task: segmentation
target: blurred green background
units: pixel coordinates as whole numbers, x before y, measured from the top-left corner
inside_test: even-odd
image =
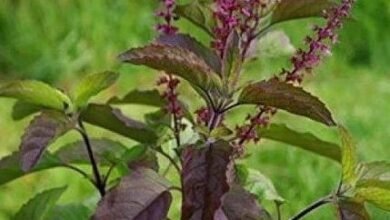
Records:
[[[122,94],[134,88],[143,89],[153,87],[157,74],[145,68],[132,66],[121,66],[116,59],[116,55],[128,48],[145,44],[155,37],[154,26],[156,22],[153,12],[157,6],[156,1],[115,0],[96,0],[92,1],[74,0],[0,0],[0,81],[12,79],[39,79],[53,84],[62,89],[69,89],[82,75],[108,70],[115,70],[121,72],[121,77],[117,85],[94,100],[101,101],[113,94]],[[340,42],[333,51],[333,55],[326,60],[305,83],[308,90],[322,99],[332,111],[335,118],[349,129],[359,146],[359,155],[362,160],[390,160],[390,69],[387,65],[390,61],[390,0],[359,0],[352,16],[341,33]],[[250,155],[244,162],[268,175],[287,202],[282,208],[285,219],[336,187],[340,176],[338,164],[297,149],[269,141],[262,141],[261,145],[248,147]],[[21,205],[35,194],[45,189],[69,184],[68,189],[61,199],[61,203],[65,204],[80,201],[92,207],[98,198],[90,184],[69,170],[56,169],[28,176],[14,181],[0,188],[0,219],[9,219]],[[28,119],[20,122],[13,122],[10,116],[12,100],[0,99],[0,158],[17,149],[24,128],[28,123]],[[288,67],[288,56],[278,58],[264,57],[252,62],[246,67],[248,79],[258,79],[278,73],[282,67]],[[311,131],[330,141],[338,142],[336,132],[308,120],[282,113],[276,117],[275,121],[281,121],[300,131]],[[289,35],[294,46],[298,47],[302,46],[302,39],[309,33],[312,24],[322,22],[316,19],[296,21],[274,27],[275,30],[283,29]],[[331,219],[335,211],[330,207],[325,207],[310,215],[307,219]],[[89,127],[93,136],[111,136],[130,145],[134,143],[105,131]],[[183,31],[196,35],[206,42],[207,38],[188,23],[181,21],[180,25]],[[142,113],[151,110],[138,106],[125,108],[128,114],[141,120]],[[369,207],[373,219],[385,220],[390,218],[389,214],[373,207]],[[232,125],[241,121],[245,116],[244,110],[232,112]],[[79,137],[72,133],[56,142],[54,148]],[[172,219],[176,219],[179,204],[175,203],[171,210]],[[189,99],[193,94],[183,89],[184,98],[188,103],[194,99]],[[192,110],[200,103],[190,103]],[[270,204],[266,204],[267,208],[274,211]]]

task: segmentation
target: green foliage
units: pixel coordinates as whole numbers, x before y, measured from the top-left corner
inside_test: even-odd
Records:
[[[74,102],[77,107],[85,107],[90,99],[92,97],[111,86],[111,85],[115,83],[119,76],[119,74],[118,73],[108,72],[109,71],[101,73],[90,75],[83,78],[82,80],[76,87],[73,91],[73,96],[72,94],[73,100]]]
[[[358,177],[357,176],[356,172],[357,166],[358,165],[356,147],[352,140],[352,137],[351,137],[346,129],[340,126],[340,133],[342,144],[342,148],[341,146],[342,151],[341,155],[342,155],[341,161],[342,167],[342,177],[343,183],[351,186],[355,186],[356,181]]]
[[[55,206],[47,216],[44,220],[88,220],[91,215],[91,210],[85,206],[80,204],[71,204],[67,205],[59,205]]]
[[[6,84],[0,87],[0,97],[8,97],[17,99],[21,101],[45,107],[60,110],[72,110],[72,105],[70,99],[64,94],[60,91],[42,82],[36,81],[14,81]]]
[[[309,151],[314,153],[331,159],[340,162],[341,160],[341,151],[339,146],[333,143],[328,142],[320,139],[314,135],[308,132],[304,133],[298,132],[295,130],[291,129],[285,125],[281,124],[272,124],[266,128],[259,128],[258,132],[263,138],[281,142],[290,145]]]
[[[66,189],[66,187],[62,187],[60,188],[56,188],[45,191],[37,195],[26,203],[18,212],[13,219],[16,220],[24,220],[28,219],[33,220],[45,220],[47,215],[53,210],[58,199],[59,199]]]

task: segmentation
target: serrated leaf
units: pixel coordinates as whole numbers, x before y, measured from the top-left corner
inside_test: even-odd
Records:
[[[120,142],[105,138],[94,138],[90,140],[90,142],[94,153],[95,159],[100,165],[109,165],[114,164],[118,161],[113,161],[120,159],[127,150],[127,148],[122,144]],[[64,163],[69,164],[71,163],[76,164],[89,164],[90,160],[86,148],[84,141],[78,141],[76,142],[70,143],[64,146],[60,147],[60,149],[53,153],[59,159]]]
[[[212,68],[214,72],[220,74],[221,72],[221,61],[218,55],[213,51],[189,35],[185,34],[176,34],[174,35],[163,35],[159,37],[156,41],[160,44],[162,44],[180,47],[188,50],[192,52],[202,59]]]
[[[370,203],[371,203],[379,208],[384,209],[382,210],[390,211],[390,189],[388,183],[385,185],[383,185],[377,182],[375,183],[371,182],[371,184],[366,186],[361,186],[357,187],[356,192],[358,196],[362,198],[366,201]]]
[[[311,152],[331,159],[340,162],[341,160],[341,152],[340,147],[336,144],[330,142],[324,141],[312,134],[307,132],[303,133],[289,128],[285,125],[281,124],[272,124],[266,128],[259,128],[258,131],[259,136],[263,138],[285,143]]]
[[[113,108],[107,105],[91,104],[80,114],[81,119],[86,122],[106,129],[137,141],[143,143],[149,143],[151,144],[156,142],[158,138],[152,129],[148,128],[145,124],[132,119],[124,115],[119,109]]]
[[[247,191],[239,185],[233,185],[228,193],[223,196],[223,200],[221,210],[226,218],[226,220],[270,220],[272,219],[269,213],[261,207],[261,205],[256,201],[256,197]],[[215,219],[221,220],[224,219],[216,218]]]
[[[251,84],[244,88],[239,98],[239,104],[252,104],[270,106],[285,110],[291,113],[303,116],[322,123],[329,126],[334,126],[335,124],[330,112],[326,107],[324,103],[314,96],[302,89],[278,80],[270,80],[266,81],[262,81],[257,83]]]
[[[75,105],[79,107],[83,107],[87,105],[88,101],[94,96],[98,94],[102,91],[108,88],[115,83],[119,76],[119,74],[117,73],[107,71],[101,73],[89,75],[83,78],[82,79],[80,83],[75,87],[73,92],[72,95]]]
[[[90,219],[91,213],[92,215],[91,210],[87,207],[81,204],[70,204],[66,205],[58,205],[53,208],[44,220],[86,220]]]
[[[24,81],[16,81],[5,84],[0,87],[0,97],[6,97],[18,99],[20,101],[29,103],[44,107],[45,107],[62,111],[67,110],[72,110],[72,103],[66,95],[60,91],[42,82],[38,81],[30,80]]]
[[[157,220],[165,220],[172,200],[172,197],[169,191],[170,185],[165,179],[152,170],[144,168],[138,168],[132,172],[129,176],[123,178],[118,186],[110,190],[100,202],[93,218],[95,220],[120,219],[125,220],[146,220],[150,219]]]
[[[144,47],[131,49],[120,55],[119,58],[122,62],[131,63],[137,65],[144,65],[154,69],[163,71],[182,77],[193,85],[204,90],[208,90],[221,87],[221,82],[219,77],[205,61],[192,52],[187,49],[175,46],[157,44],[153,44]]]
[[[38,194],[24,205],[22,207],[16,214],[13,219],[14,220],[44,220],[46,216],[53,208],[60,197],[66,189],[66,187],[59,187],[61,188],[56,188],[45,191],[39,194]]]
[[[351,186],[354,186],[358,177],[355,171],[356,171],[358,163],[357,160],[357,156],[356,147],[349,133],[344,127],[340,126],[339,127],[339,134],[340,132],[342,146],[341,147],[341,151],[342,159],[341,157],[342,171],[342,180],[344,184],[347,184]]]
[[[213,29],[216,25],[215,23],[215,19],[213,19],[213,13],[210,6],[209,5],[213,2],[209,2],[200,0],[195,0],[191,2],[191,3],[183,5],[177,5],[174,12],[180,16],[186,19],[195,25],[202,29],[208,34],[213,37]]]
[[[371,219],[365,207],[364,208],[364,204],[351,201],[344,199],[340,199],[336,205],[338,218],[340,220],[369,220]]]
[[[14,105],[12,111],[12,119],[16,121],[21,120],[29,116],[42,110],[42,107],[32,104],[23,102],[21,101],[17,101]]]
[[[21,155],[20,161],[21,161],[22,170],[27,171],[33,168],[37,163],[48,146],[52,143],[58,138],[70,130],[74,127],[74,122],[62,113],[54,111],[46,111],[35,117],[30,124],[23,135],[20,147]]]
[[[166,102],[165,101],[161,96],[158,90],[148,90],[142,91],[138,90],[134,90],[132,91],[131,91],[122,98],[115,97],[111,98],[108,102],[108,104],[135,104],[146,105],[156,107],[160,107],[164,106]]]
[[[226,174],[230,161],[230,157],[232,152],[232,148],[228,142],[224,141],[218,141],[214,143],[207,143],[201,147],[189,146],[185,148],[182,154],[183,168],[182,167],[183,190],[184,195],[185,195],[182,207],[182,220],[193,219],[212,219],[215,213],[221,205],[222,196],[229,190],[228,178]]]
[[[275,187],[272,181],[266,176],[259,171],[257,170],[247,168],[248,172],[247,177],[245,183],[245,189],[246,189],[251,193],[255,195],[256,195],[259,200],[263,200],[264,199],[270,201],[274,201],[280,203],[284,203],[285,199],[280,196]]]
[[[271,24],[273,24],[285,21],[296,19],[312,17],[319,17],[323,15],[324,11],[334,5],[334,0],[282,0],[277,6],[273,12],[271,20]]]

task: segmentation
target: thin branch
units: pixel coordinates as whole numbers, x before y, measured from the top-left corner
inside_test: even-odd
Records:
[[[105,195],[105,186],[103,181],[102,181],[100,173],[98,168],[97,163],[93,154],[92,147],[87,133],[81,120],[79,120],[79,129],[77,129],[81,135],[85,144],[88,154],[92,166],[92,170],[94,175],[97,188],[99,192],[102,197]]]
[[[181,170],[180,168],[174,159],[175,158],[173,158],[168,154],[165,152],[160,148],[159,149],[155,149],[155,150],[169,160],[170,163],[174,166],[177,171],[180,176],[181,174]]]
[[[112,164],[109,168],[105,176],[104,177],[103,181],[103,185],[106,186],[109,178],[112,172],[116,165],[117,164]]]
[[[73,166],[69,164],[64,164],[66,163],[62,164],[62,166],[69,169],[74,171],[78,173],[88,180],[90,182],[96,187],[96,183],[95,183],[94,179],[93,179],[85,172],[77,167]]]
[[[328,195],[318,200],[307,207],[294,216],[295,217],[290,218],[290,220],[298,220],[310,213],[316,209],[322,206],[323,205],[327,204],[331,202],[333,196],[332,195]]]
[[[221,113],[222,114],[227,112],[233,109],[234,108],[239,106],[241,104],[239,103],[235,103],[223,109],[218,113]]]

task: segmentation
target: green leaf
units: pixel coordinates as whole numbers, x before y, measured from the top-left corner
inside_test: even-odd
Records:
[[[93,150],[96,161],[101,165],[108,165],[115,164],[122,156],[127,150],[126,146],[117,141],[113,141],[113,140],[105,138],[95,138],[90,140],[91,145]],[[83,141],[78,141],[66,145],[62,147],[53,154],[65,164],[89,164],[90,162],[88,154],[86,150],[86,147]]]
[[[20,101],[17,101],[14,105],[12,111],[12,116],[13,120],[18,121],[16,120],[21,120],[25,118],[42,110],[42,107],[32,104]]]
[[[142,123],[134,120],[126,116],[119,110],[106,105],[90,104],[80,115],[81,119],[86,122],[106,129],[124,136],[139,142],[144,143],[152,144],[156,142],[158,138],[154,131]]]
[[[215,88],[220,88],[222,83],[219,77],[205,61],[194,53],[185,48],[174,46],[157,44],[153,44],[144,47],[131,49],[119,56],[119,58],[122,62],[131,63],[137,65],[144,65],[157,70],[163,71],[182,77],[193,85],[204,90],[209,90]]]
[[[374,161],[376,162],[365,163],[361,164],[361,168],[359,174],[359,181],[373,179],[384,181],[389,181],[390,183],[390,162],[386,161]]]
[[[186,34],[176,34],[174,35],[161,35],[156,41],[160,44],[161,44],[180,47],[188,50],[192,52],[198,56],[198,57],[203,59],[213,70],[216,73],[220,74],[221,72],[221,60],[217,54],[212,50],[201,43],[191,36]]]
[[[338,217],[339,220],[369,220],[371,219],[363,203],[360,203],[356,202],[346,199],[340,199],[337,203],[336,205]]]
[[[29,201],[24,205],[22,207],[16,214],[13,220],[44,220],[48,213],[54,208],[55,204],[66,189],[66,187],[59,187],[61,188],[56,188],[48,190],[36,195],[34,198]]]
[[[355,186],[356,181],[358,177],[357,176],[356,172],[357,166],[358,165],[356,147],[349,133],[344,127],[340,126],[339,125],[339,130],[341,138],[342,147],[341,148],[341,153],[342,157],[341,161],[342,167],[342,180],[344,184],[347,184],[351,186]]]
[[[191,2],[191,3],[183,5],[178,5],[175,9],[175,13],[182,17],[186,19],[203,30],[208,34],[213,37],[213,29],[216,25],[215,20],[213,17],[213,13],[211,7],[211,2],[204,1],[200,0],[195,0]]]
[[[274,201],[280,203],[284,203],[285,199],[280,196],[271,180],[260,172],[260,171],[248,168],[247,167],[248,172],[247,177],[245,183],[245,189],[246,189],[251,193],[257,196],[259,200],[263,200],[264,199],[270,201]]]
[[[2,185],[7,183],[20,177],[39,171],[51,168],[53,168],[61,166],[61,165],[60,161],[51,154],[47,153],[44,153],[38,164],[32,169],[26,172],[21,169],[20,162],[20,154],[19,152],[15,152],[11,154],[2,158],[1,157],[0,164],[0,185]]]
[[[153,170],[140,167],[133,171],[129,176],[122,178],[119,185],[109,191],[99,203],[95,214],[92,219],[94,220],[119,219],[139,220],[146,219],[161,220],[166,219],[170,205],[172,201],[172,197],[169,191],[170,187],[170,183]]]
[[[81,107],[82,107],[86,106],[89,100],[94,96],[98,94],[102,91],[108,88],[115,83],[119,76],[119,74],[118,73],[110,72],[106,71],[101,73],[89,75],[83,78],[80,83],[76,86],[72,94],[72,97],[76,106]]]
[[[45,107],[62,111],[73,111],[72,103],[69,98],[65,94],[58,90],[40,81],[27,80],[25,81],[16,81],[8,83],[0,87],[0,97],[6,97],[18,99],[20,101],[29,103],[44,107]]]
[[[331,159],[340,162],[341,160],[341,152],[340,147],[336,144],[321,140],[313,134],[305,132],[306,133],[299,132],[289,128],[285,125],[281,124],[272,124],[266,128],[259,128],[258,131],[260,137],[276,141],[285,143],[311,152]]]
[[[387,182],[387,185],[378,184],[378,182],[376,183],[371,183],[371,186],[367,186],[363,187],[361,186],[356,189],[356,192],[358,196],[362,198],[366,201],[371,203],[379,208],[383,209],[387,211],[390,211],[390,188]]]
[[[322,16],[324,11],[334,5],[334,0],[282,0],[277,6],[273,12],[271,20],[271,24],[273,24],[285,21],[303,18],[314,17],[318,17]]]
[[[37,163],[41,157],[46,148],[58,138],[66,133],[74,127],[74,121],[68,118],[65,114],[55,111],[46,111],[35,117],[30,124],[23,135],[21,145],[20,145],[22,170],[27,171],[33,168]]]
[[[87,207],[81,204],[69,204],[67,205],[58,205],[54,207],[44,220],[89,220],[91,215],[91,210]]]
[[[158,90],[147,90],[143,91],[137,90],[133,90],[127,94],[122,98],[115,97],[111,98],[108,102],[108,104],[135,104],[146,105],[156,107],[160,107],[164,106],[166,102],[165,101],[161,96]]]
[[[252,104],[270,106],[285,110],[291,113],[307,117],[311,119],[322,123],[329,126],[334,126],[335,124],[330,112],[326,107],[325,104],[316,97],[307,92],[301,88],[273,79],[274,80],[262,81],[257,83],[251,84],[244,88],[239,98],[239,104]]]

